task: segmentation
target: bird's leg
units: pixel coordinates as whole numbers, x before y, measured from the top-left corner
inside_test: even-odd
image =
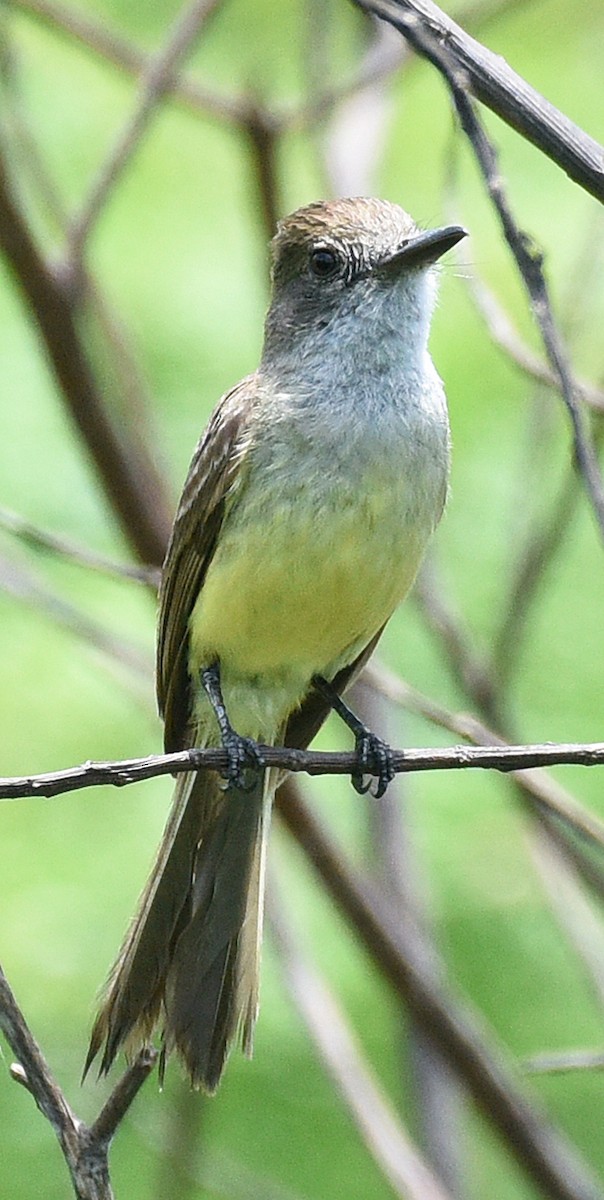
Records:
[[[228,757],[227,766],[223,774],[228,786],[243,791],[252,791],[255,785],[257,772],[264,768],[264,763],[257,743],[252,739],[238,734],[233,728],[228,717],[221,689],[219,662],[215,662],[200,672],[201,683],[210,703],[218,724],[222,745]],[[246,778],[251,770],[253,774],[252,779]]]
[[[351,777],[352,785],[359,794],[365,794],[371,788],[371,780],[365,785],[362,777],[368,773],[378,778],[375,794],[376,799],[382,797],[395,774],[392,757],[392,750],[384,741],[371,732],[368,728],[351,710],[345,703],[332,684],[321,676],[317,675],[312,678],[312,684],[344,722],[354,735],[358,765]]]

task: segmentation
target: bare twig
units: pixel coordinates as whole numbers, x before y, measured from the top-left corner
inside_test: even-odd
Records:
[[[450,64],[450,70],[458,79],[462,73],[474,96],[565,170],[568,175],[599,200],[604,201],[604,150],[599,144],[560,112],[508,66],[504,59],[488,50],[465,32],[429,0],[353,0],[359,7],[393,24],[421,54],[436,62],[436,52]]]
[[[111,762],[89,762],[57,772],[22,777],[0,778],[0,801],[36,796],[48,798],[76,790],[103,785],[121,787],[159,776],[207,769],[223,772],[229,764],[225,750],[212,748],[186,750],[170,754]],[[438,770],[492,769],[505,773],[562,764],[588,766],[604,766],[604,743],[508,745],[396,750],[392,751],[392,765],[396,773]],[[350,775],[358,765],[355,752],[322,752],[260,745],[260,751],[264,766],[294,773],[304,772],[314,776],[327,774]],[[604,847],[604,827],[593,817],[589,836]]]
[[[77,218],[72,222],[67,259],[68,269],[72,269],[79,263],[86,240],[110,193],[128,162],[139,145],[160,100],[166,91],[184,56],[190,51],[193,42],[222,0],[193,0],[179,14],[164,47],[150,59],[140,82],[138,97],[132,114],[101,169]]]
[[[552,1200],[602,1200],[603,1190],[579,1160],[575,1151],[541,1114],[539,1103],[519,1086],[505,1053],[489,1030],[488,1040],[483,1032],[484,1022],[446,986],[434,970],[432,960],[425,952],[423,938],[411,916],[405,923],[393,920],[387,907],[367,885],[362,885],[347,864],[343,855],[289,781],[277,793],[277,807],[282,820],[302,847],[326,888],[363,943],[365,949],[399,995],[405,999],[418,1022],[436,1042],[498,1131],[505,1137],[507,1147]]]
[[[9,24],[7,16],[0,16],[0,83],[3,99],[3,121],[8,137],[17,147],[19,163],[34,185],[46,212],[58,230],[64,230],[66,216],[64,206],[54,181],[47,170],[36,139],[25,116],[19,88],[19,62],[14,43],[8,38]]]
[[[338,1092],[342,1097],[363,1139],[378,1167],[389,1181],[394,1194],[405,1200],[451,1200],[451,1194],[433,1172],[409,1137],[365,1059],[345,1016],[330,989],[302,952],[285,913],[281,889],[275,896],[275,880],[271,878],[268,891],[270,929],[277,947],[289,990]]]
[[[71,1178],[76,1200],[112,1200],[113,1196],[109,1178],[108,1155],[110,1144],[120,1122],[155,1064],[157,1053],[150,1049],[143,1050],[118,1083],[93,1125],[89,1128],[77,1117],[67,1102],[30,1031],[0,966],[0,1027],[18,1061],[11,1066],[11,1077],[29,1091],[41,1112],[50,1123],[60,1144]]]
[[[108,1148],[121,1122],[146,1079],[153,1069],[157,1059],[157,1052],[151,1047],[147,1046],[137,1056],[114,1088],[89,1130],[89,1140],[102,1150]]]

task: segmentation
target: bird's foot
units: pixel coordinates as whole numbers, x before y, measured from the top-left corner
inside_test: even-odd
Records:
[[[229,721],[222,694],[219,663],[215,662],[210,666],[202,670],[200,676],[203,688],[209,700],[218,724],[222,746],[227,756],[227,765],[221,773],[226,787],[246,792],[252,791],[256,784],[258,775],[265,765],[258,744],[254,739],[238,734]]]
[[[232,788],[244,792],[249,792],[253,790],[256,784],[258,774],[264,767],[264,761],[258,743],[251,738],[240,735],[230,727],[222,735],[222,743],[227,756],[227,764],[225,769],[221,772],[226,788]]]
[[[374,734],[366,727],[362,726],[355,734],[355,750],[357,757],[357,767],[351,777],[352,785],[359,794],[365,794],[371,790],[372,778],[365,782],[363,777],[367,774],[377,779],[377,786],[371,794],[377,799],[381,798],[395,775],[392,750],[385,742]]]

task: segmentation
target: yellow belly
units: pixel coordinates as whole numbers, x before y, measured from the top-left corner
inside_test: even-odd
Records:
[[[191,619],[191,666],[196,669],[217,658],[230,677],[298,676],[307,682],[313,673],[321,673],[338,661],[350,661],[389,617],[412,583],[426,536],[403,526],[397,496],[376,481],[376,486],[365,489],[365,500],[330,505],[318,515],[301,494],[294,508],[290,503],[279,509],[266,505],[263,520],[227,521]]]

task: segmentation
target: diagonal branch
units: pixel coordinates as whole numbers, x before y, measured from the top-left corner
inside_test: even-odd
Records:
[[[427,45],[445,55],[455,73],[464,73],[473,95],[555,162],[576,182],[600,201],[604,201],[604,149],[593,139],[551,104],[509,66],[501,56],[495,54],[467,34],[430,0],[354,0],[359,7],[391,23],[407,38],[418,52],[428,57]]]
[[[271,878],[267,895],[270,930],[277,949],[288,989],[326,1068],[354,1121],[377,1166],[388,1180],[395,1195],[404,1200],[452,1200],[452,1194],[438,1177],[412,1141],[370,1067],[366,1062],[347,1020],[330,988],[306,957],[285,913],[281,889],[275,890],[275,879]]]
[[[115,511],[127,539],[143,562],[155,565],[162,563],[170,527],[169,507],[162,479],[140,440],[118,436],[105,407],[94,371],[79,335],[74,298],[40,253],[12,189],[0,146],[0,246],[35,319],[64,401],[100,475],[109,503]]]
[[[425,952],[422,934],[410,916],[406,922],[394,921],[386,905],[368,886],[358,881],[338,848],[289,782],[277,791],[277,807],[284,824],[300,844],[339,909],[343,912],[374,962],[457,1071],[478,1104],[505,1140],[508,1149],[552,1200],[602,1200],[602,1188],[561,1133],[542,1114],[538,1102],[519,1083],[503,1048],[498,1045],[491,1031],[487,1039],[481,1022],[468,1004],[453,993],[434,969],[433,958]]]
[[[179,15],[164,47],[150,59],[140,82],[138,100],[132,113],[96,179],[78,217],[72,224],[69,240],[68,261],[69,268],[79,262],[88,235],[112,190],[132,155],[138,147],[160,100],[168,89],[183,59],[203,26],[223,0],[193,0]]]

